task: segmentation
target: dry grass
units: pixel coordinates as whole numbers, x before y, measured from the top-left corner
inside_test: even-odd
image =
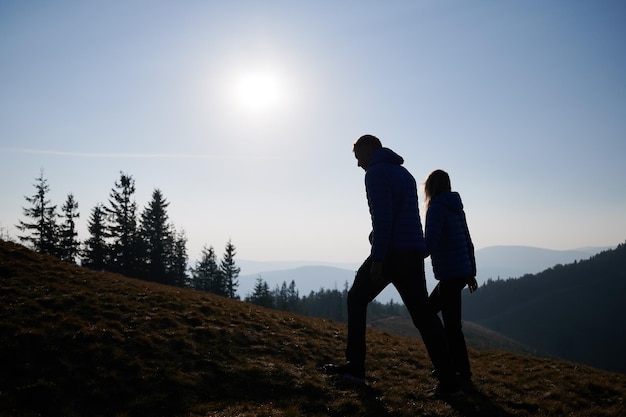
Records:
[[[319,372],[320,365],[343,358],[346,325],[330,321],[296,316],[194,291],[162,286],[106,273],[96,273],[34,253],[18,245],[0,241],[0,413],[5,416],[304,416],[625,416],[626,376],[567,363],[496,351],[470,351],[478,391],[453,404],[430,397],[426,391],[435,384],[430,377],[431,367],[421,341],[370,330],[368,336],[368,387],[362,390],[347,386]]]
[[[507,337],[474,323],[468,322],[463,322],[463,332],[468,346],[480,350],[502,350],[522,354],[529,354],[544,357],[550,357],[550,355],[545,354],[515,341]],[[387,317],[372,321],[368,324],[373,328],[390,333],[403,336],[417,338],[421,338],[419,331],[415,328],[410,317],[409,315],[401,316]]]

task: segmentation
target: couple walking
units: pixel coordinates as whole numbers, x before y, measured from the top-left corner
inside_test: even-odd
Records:
[[[434,391],[444,397],[455,398],[463,395],[462,384],[471,384],[471,371],[461,324],[461,291],[468,284],[471,292],[477,288],[474,252],[459,194],[451,191],[450,180],[447,173],[438,169],[431,174],[425,182],[426,208],[425,235],[422,231],[415,178],[402,166],[403,158],[381,144],[379,139],[371,135],[364,135],[355,142],[353,150],[359,166],[365,170],[365,186],[372,223],[372,231],[370,235],[371,251],[369,256],[358,270],[348,296],[348,333],[345,363],[325,365],[327,374],[335,374],[358,384],[365,384],[366,324],[367,305],[390,283],[395,286],[408,310],[414,324],[420,333],[434,368],[433,374],[440,381]],[[431,256],[435,277],[439,282],[429,297],[425,283],[424,257]],[[437,314],[442,311],[443,326]]]

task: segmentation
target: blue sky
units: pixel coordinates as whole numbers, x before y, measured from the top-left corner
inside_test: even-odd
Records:
[[[301,261],[358,262],[368,254],[369,219],[361,170],[351,152],[352,143],[363,133],[372,133],[405,158],[405,164],[420,183],[437,167],[449,171],[454,189],[461,192],[475,246],[524,245],[555,249],[618,245],[626,239],[626,6],[623,1],[318,1],[314,2],[268,1],[134,1],[0,2],[0,228],[12,236],[41,168],[50,185],[52,202],[60,207],[71,192],[79,202],[81,238],[85,239],[87,218],[97,202],[106,203],[121,170],[135,179],[137,205],[143,210],[156,187],[168,199],[170,220],[187,235],[189,256],[196,259],[203,245],[213,245],[219,255],[230,238],[242,259],[265,261]]]

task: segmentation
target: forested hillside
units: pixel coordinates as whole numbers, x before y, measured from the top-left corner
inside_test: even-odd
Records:
[[[464,297],[464,318],[505,335],[523,344],[555,356],[605,369],[626,373],[626,329],[622,321],[626,296],[626,243],[614,249],[600,253],[587,260],[567,265],[559,265],[534,275],[527,275],[517,279],[490,281],[475,293]]]

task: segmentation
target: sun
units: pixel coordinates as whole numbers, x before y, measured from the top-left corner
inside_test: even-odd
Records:
[[[267,71],[258,70],[245,73],[240,76],[236,85],[236,95],[241,105],[250,110],[258,112],[271,110],[279,106],[284,94],[280,78],[274,73]]]

